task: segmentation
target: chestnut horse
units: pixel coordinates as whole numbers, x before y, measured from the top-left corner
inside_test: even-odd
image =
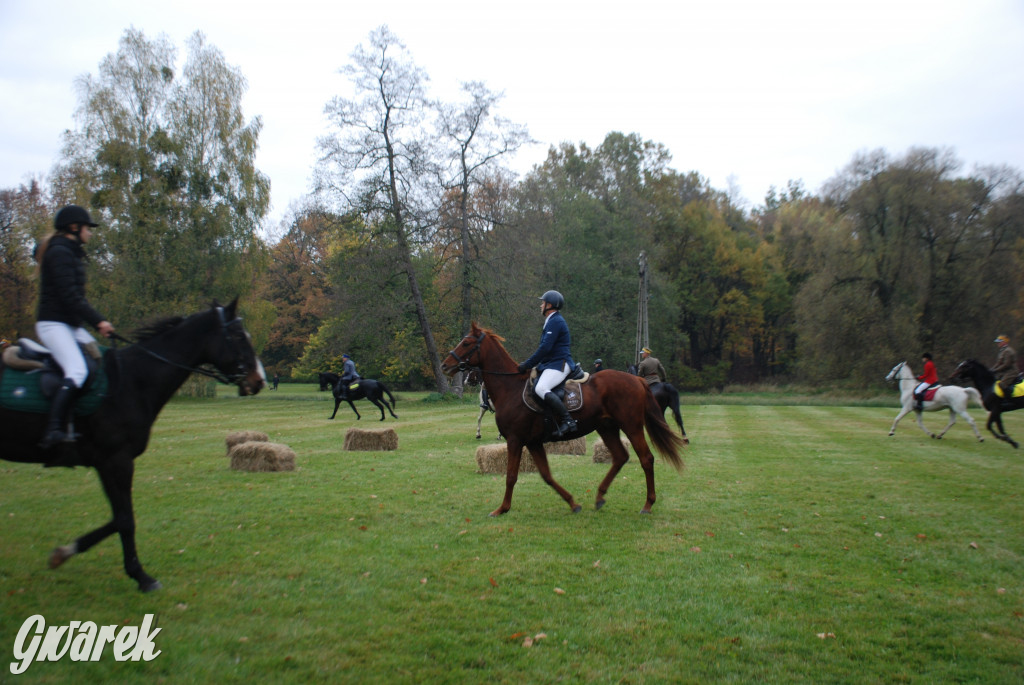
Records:
[[[576,433],[565,436],[564,440],[574,439],[594,431],[599,434],[612,455],[612,466],[598,488],[595,505],[598,510],[604,505],[607,492],[615,477],[630,457],[622,444],[619,431],[623,431],[637,454],[646,478],[647,496],[641,513],[649,513],[656,499],[654,480],[654,459],[645,437],[645,427],[658,453],[680,472],[684,466],[679,453],[683,445],[682,438],[670,429],[656,400],[643,379],[619,371],[605,370],[582,385],[583,405],[572,414],[578,425]],[[447,355],[441,369],[449,377],[459,370],[479,368],[484,375],[489,395],[495,407],[497,426],[506,439],[508,457],[504,500],[491,516],[502,515],[510,510],[513,490],[517,481],[523,447],[528,449],[543,480],[567,502],[574,513],[582,510],[571,494],[553,479],[543,444],[550,439],[543,416],[524,405],[523,396],[528,374],[518,372],[517,364],[501,344],[503,338],[473,323],[471,332]]]

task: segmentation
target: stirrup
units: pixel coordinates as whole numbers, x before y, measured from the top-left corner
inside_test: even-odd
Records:
[[[79,436],[73,432],[69,433],[61,430],[50,430],[38,444],[39,448],[46,450],[50,449],[59,444],[64,443],[74,443]]]

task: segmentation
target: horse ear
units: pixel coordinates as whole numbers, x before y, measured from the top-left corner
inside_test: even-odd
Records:
[[[225,306],[225,311],[229,319],[230,318],[234,318],[236,310],[238,301],[238,296],[236,296],[229,304]]]
[[[471,333],[475,335],[479,334],[481,330],[479,326],[477,321],[472,321],[471,324]]]

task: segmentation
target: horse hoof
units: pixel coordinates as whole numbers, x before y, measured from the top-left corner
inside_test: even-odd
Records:
[[[59,546],[53,550],[49,559],[48,565],[50,569],[56,569],[69,559],[74,553],[69,546]]]
[[[648,515],[652,513],[651,510],[647,509],[642,509],[640,512],[640,514],[648,514]]]
[[[146,593],[153,592],[162,589],[162,584],[157,580],[153,579],[146,583],[140,583],[139,588],[141,592]]]
[[[582,506],[577,504],[578,505],[573,506],[572,511],[573,515],[581,512],[582,508]]]
[[[595,503],[595,510],[599,510],[604,506],[605,502],[605,500],[600,500]]]
[[[894,431],[887,434],[891,437],[894,436]]]

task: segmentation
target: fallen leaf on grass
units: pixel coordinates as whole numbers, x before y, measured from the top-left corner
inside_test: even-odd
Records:
[[[566,591],[558,587],[555,587],[554,590],[555,593],[560,595],[564,595]]]
[[[969,542],[969,547],[973,549],[978,549],[979,547],[977,543],[975,542],[971,542],[970,544]]]
[[[527,636],[524,640],[522,645],[524,648],[528,648],[533,646],[533,638]]]
[[[695,546],[690,548],[690,551],[695,553],[699,553],[701,552],[701,548],[697,546]]]
[[[833,633],[830,632],[826,633],[817,633],[817,637],[822,640],[827,639],[835,639],[836,637],[837,636]]]
[[[508,637],[507,639],[511,640],[515,640],[526,635],[526,633],[521,631],[513,634],[509,636]]]
[[[491,577],[489,580],[490,584],[495,587],[498,587],[498,583]]]
[[[600,567],[600,560],[598,560],[594,562],[593,567],[596,568]]]

